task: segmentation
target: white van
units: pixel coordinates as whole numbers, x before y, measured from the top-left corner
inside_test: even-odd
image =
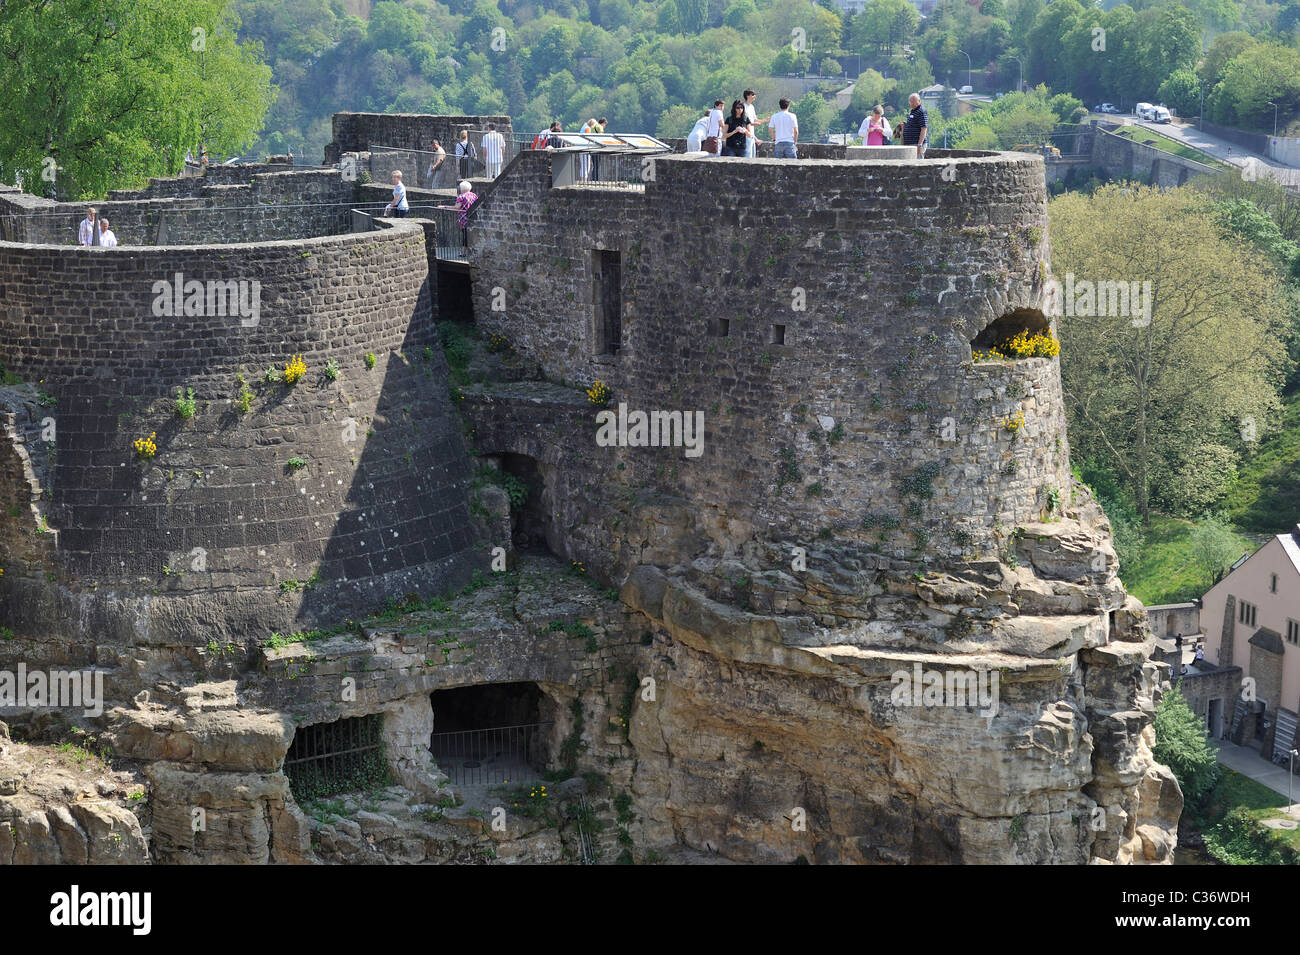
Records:
[[[1172,123],[1171,113],[1165,106],[1154,106],[1152,120],[1156,123]]]
[[[1152,104],[1144,102],[1140,102],[1135,105],[1134,110],[1135,115],[1141,120],[1150,121],[1154,119],[1155,108]]]

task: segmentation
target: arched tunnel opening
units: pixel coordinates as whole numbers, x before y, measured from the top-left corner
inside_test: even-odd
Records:
[[[459,786],[519,784],[540,777],[548,762],[550,729],[553,725],[554,703],[535,682],[514,682],[461,687],[434,691],[431,695],[434,725],[429,749],[440,770]]]
[[[553,499],[550,470],[529,455],[506,453],[500,456],[501,470],[519,480],[528,494],[520,506],[512,506],[511,517],[512,540],[516,550],[561,556],[552,511]]]
[[[1047,333],[1051,326],[1049,318],[1039,309],[1023,308],[1013,310],[995,319],[974,337],[971,342],[972,351],[1000,351],[1019,334],[1024,333],[1030,336],[1040,333]]]

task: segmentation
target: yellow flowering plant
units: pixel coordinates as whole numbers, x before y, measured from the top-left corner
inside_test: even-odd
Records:
[[[972,361],[976,362],[1039,357],[1052,358],[1060,353],[1060,341],[1049,331],[1031,333],[1025,330],[1008,339],[1004,339],[988,351],[972,350]]]
[[[283,381],[288,385],[293,385],[306,374],[306,366],[301,355],[295,355],[286,363],[283,377]]]
[[[147,438],[138,438],[133,442],[135,450],[138,456],[148,459],[154,457],[157,451],[156,439],[156,432],[152,432]]]
[[[586,394],[589,400],[592,404],[603,405],[607,404],[612,394],[611,388],[600,380],[596,380],[591,386],[586,389]]]

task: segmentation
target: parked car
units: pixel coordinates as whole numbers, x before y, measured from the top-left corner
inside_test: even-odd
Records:
[[[1111,103],[1101,103],[1094,108],[1094,112],[1105,114],[1116,114],[1120,112],[1119,108]]]
[[[963,85],[958,90],[959,94],[964,95],[973,94],[973,87],[970,85]]]

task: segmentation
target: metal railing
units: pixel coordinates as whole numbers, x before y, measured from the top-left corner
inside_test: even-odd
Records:
[[[387,183],[394,169],[401,169],[406,185],[424,189],[455,189],[461,178],[454,156],[454,148],[443,143],[445,156],[430,180],[429,169],[438,161],[435,151],[377,145],[370,145],[370,172],[375,183]]]
[[[436,258],[449,261],[468,262],[468,228],[462,229],[459,223],[460,212],[446,209],[433,209],[428,212],[420,214],[435,221],[436,239]],[[471,214],[466,221],[472,221],[472,209]]]
[[[284,762],[284,770],[296,799],[300,800],[364,789],[385,781],[387,774],[382,748],[382,713],[369,716],[344,719],[334,722],[300,727],[296,732]]]
[[[589,187],[644,190],[653,158],[643,153],[629,154],[592,152],[580,154],[578,158],[578,179],[575,185]]]
[[[437,766],[458,786],[483,786],[516,785],[536,779],[540,774],[538,767],[545,757],[544,731],[553,725],[550,721],[528,724],[432,734],[430,748]]]

